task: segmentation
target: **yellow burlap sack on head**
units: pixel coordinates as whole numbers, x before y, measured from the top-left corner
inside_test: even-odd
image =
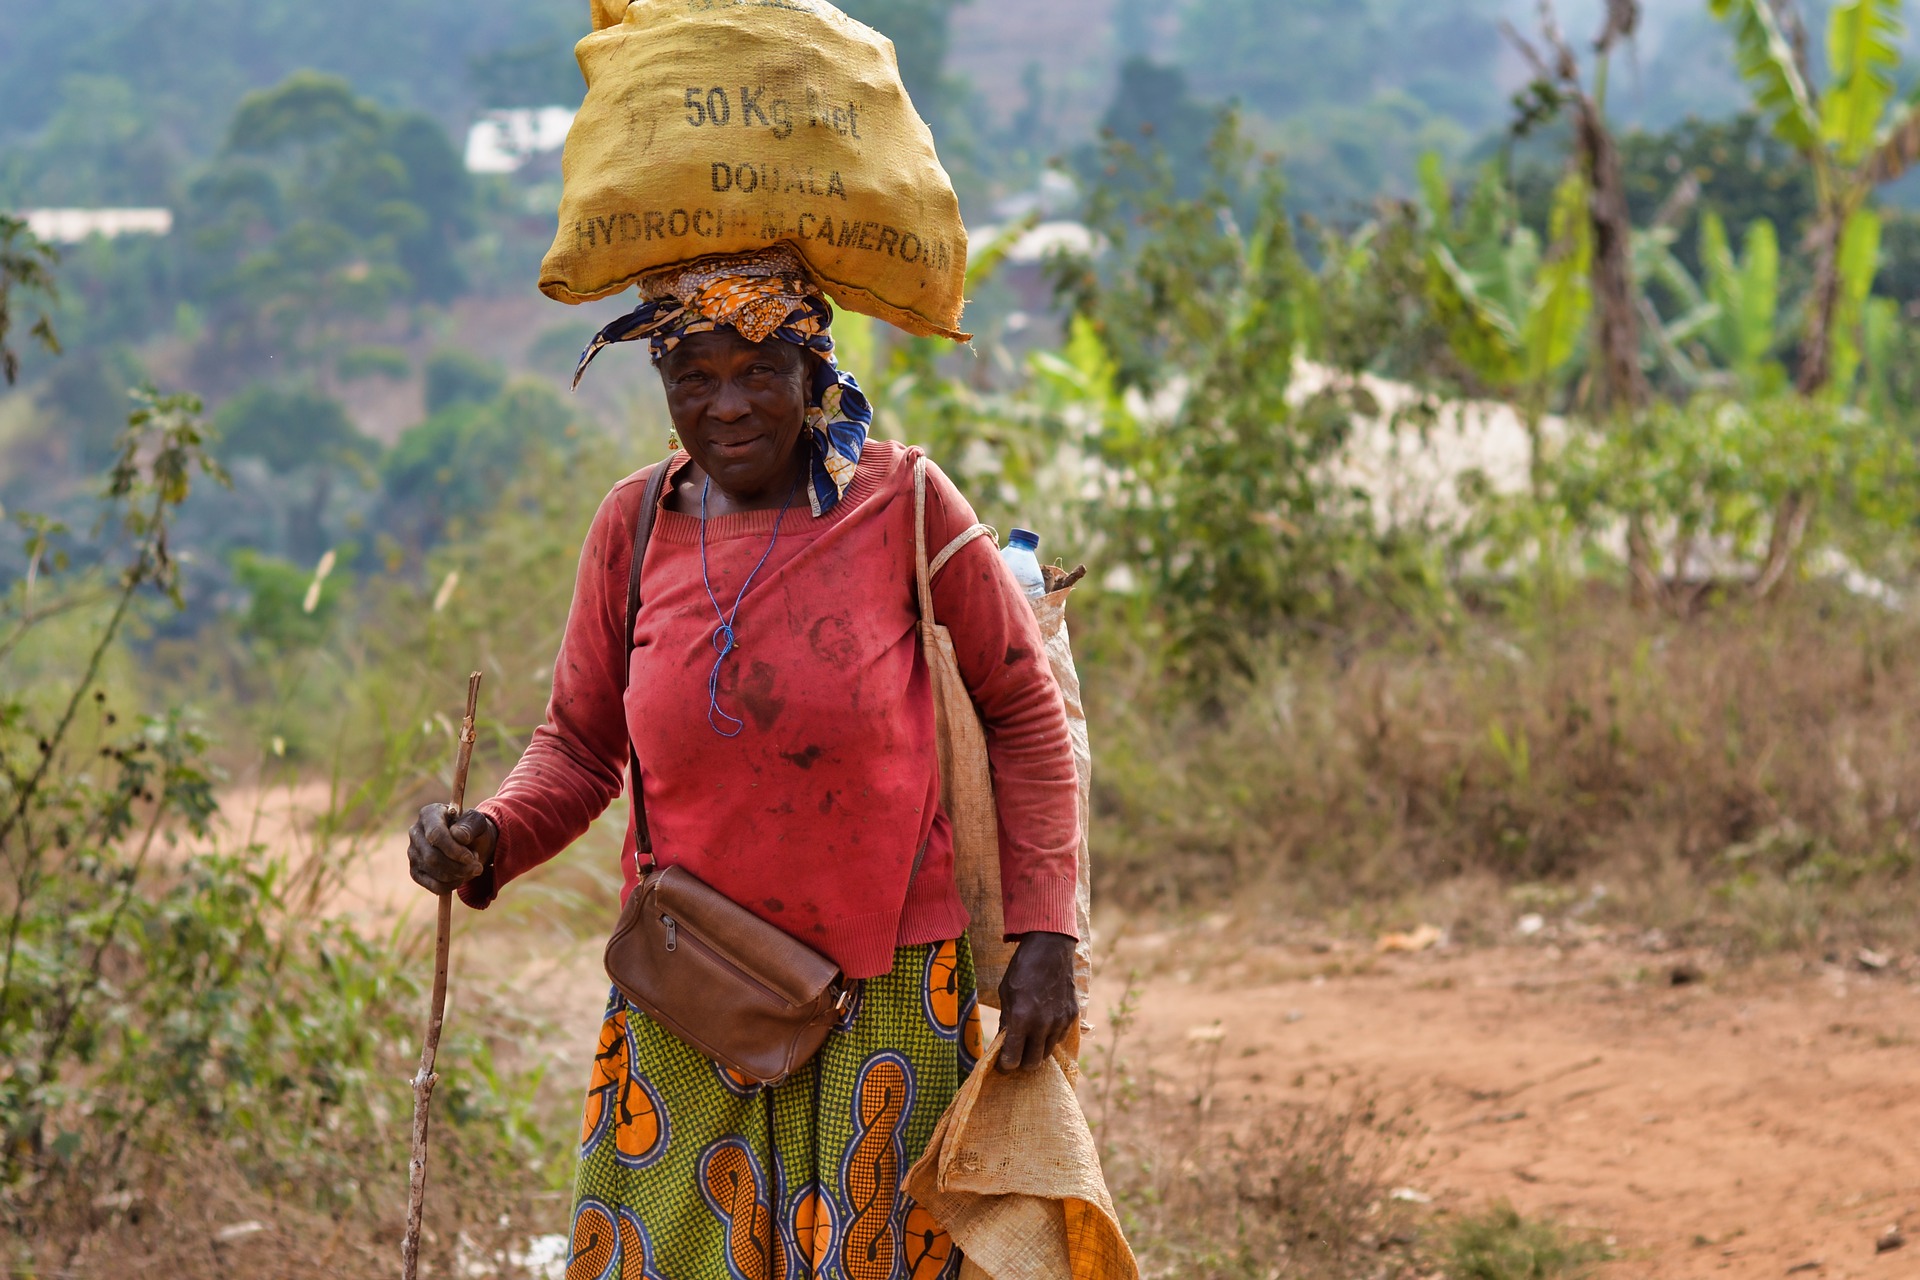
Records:
[[[921,335],[966,339],[960,328],[968,244],[953,186],[901,82],[891,41],[819,0],[591,0],[595,30],[575,47],[588,92],[566,140],[558,231],[541,269],[541,292],[573,304],[620,293],[644,274],[713,255],[743,253],[788,240],[834,302]]]

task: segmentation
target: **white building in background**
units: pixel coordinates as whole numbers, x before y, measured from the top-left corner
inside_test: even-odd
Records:
[[[575,114],[571,109],[555,106],[548,107],[489,110],[470,127],[465,146],[465,168],[472,173],[501,174],[515,172],[534,156],[562,149]]]
[[[66,244],[80,243],[95,235],[110,239],[128,235],[169,235],[173,226],[173,212],[165,208],[46,208],[28,210],[22,215],[35,236],[44,242]]]
[[[1020,232],[1005,249],[1005,261],[1018,265],[1040,265],[1056,253],[1074,256],[1097,256],[1105,246],[1094,232],[1082,223],[1068,220],[1042,221]],[[975,228],[969,228],[969,256],[973,259],[998,242],[1006,228],[995,224],[986,224]]]

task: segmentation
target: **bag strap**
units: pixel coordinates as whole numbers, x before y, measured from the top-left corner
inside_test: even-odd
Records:
[[[914,460],[915,532],[915,570],[923,643],[929,642],[936,624],[931,584],[931,579],[964,547],[977,538],[985,536],[997,542],[997,534],[993,527],[977,522],[955,538],[930,560],[928,556],[926,501],[928,457],[920,452]]]
[[[656,521],[667,478],[677,452],[671,454],[656,466],[645,487],[640,511],[636,520],[626,593],[624,662],[622,668],[622,718],[624,726],[624,695],[631,672],[631,659],[635,647],[634,632],[641,603],[642,563]],[[632,789],[632,809],[636,835],[637,856],[643,854],[651,867],[653,850],[646,812],[639,760],[629,732],[629,776]]]
[[[926,510],[927,473],[929,461],[925,453],[916,450],[914,462],[915,574],[920,616],[920,625],[924,659],[931,666],[936,625],[931,580],[958,552],[975,539],[984,536],[997,543],[997,531],[983,523],[976,523],[955,538],[929,561],[928,552]],[[916,856],[909,879],[909,887],[917,876],[927,851],[927,841],[923,843]]]

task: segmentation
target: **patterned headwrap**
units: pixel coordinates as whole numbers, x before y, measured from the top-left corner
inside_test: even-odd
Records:
[[[655,364],[687,337],[729,325],[750,342],[759,343],[773,336],[821,356],[813,368],[806,417],[810,455],[808,493],[814,516],[832,509],[850,484],[872,420],[872,409],[853,376],[837,367],[829,327],[833,313],[791,248],[781,245],[759,253],[711,259],[641,278],[639,288],[646,300],[633,311],[603,327],[583,352],[573,379],[575,387],[598,352],[614,343],[647,338]]]

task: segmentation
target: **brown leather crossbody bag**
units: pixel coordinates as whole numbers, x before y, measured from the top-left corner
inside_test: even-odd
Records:
[[[621,994],[687,1044],[749,1081],[770,1085],[785,1079],[816,1054],[851,1000],[850,991],[837,964],[726,897],[680,866],[660,866],[655,858],[647,820],[639,761],[630,741],[629,773],[640,875],[605,950],[605,971]],[[636,524],[626,603],[626,673],[630,668],[640,601],[641,567],[672,459],[671,454],[650,477]]]

